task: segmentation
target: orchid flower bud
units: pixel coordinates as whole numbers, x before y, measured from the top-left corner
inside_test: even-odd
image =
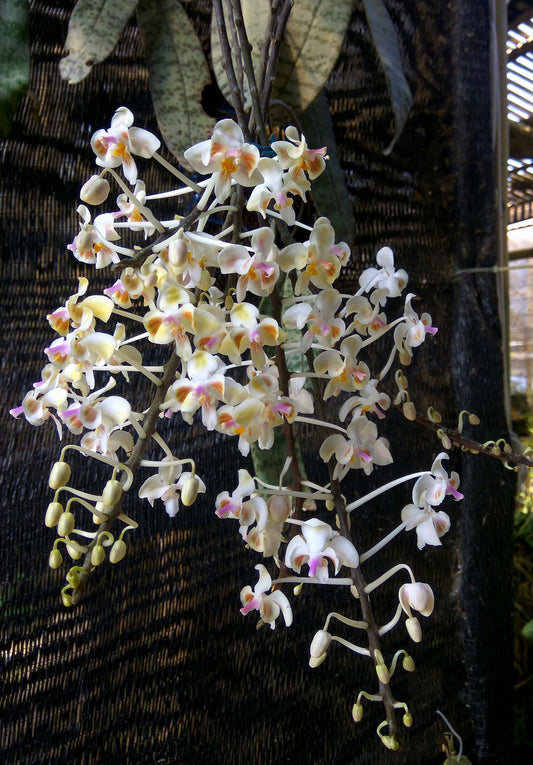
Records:
[[[408,633],[411,638],[414,642],[421,642],[422,638],[422,633],[419,621],[416,617],[409,617],[405,622]]]
[[[405,401],[402,407],[403,414],[406,419],[410,421],[416,421],[416,410],[415,406],[412,401]]]
[[[49,482],[50,488],[54,490],[66,485],[71,475],[71,470],[69,464],[63,461],[58,461],[53,466],[50,473]]]
[[[70,512],[63,512],[58,521],[57,529],[59,536],[64,537],[68,536],[73,530],[75,526],[75,520],[74,515]]]
[[[352,708],[352,716],[355,723],[360,722],[363,716],[363,706],[359,703],[354,703],[353,707]]]
[[[414,672],[416,667],[415,668],[415,663],[413,659],[410,655],[406,654],[405,654],[402,661],[402,665],[404,670],[410,672]]]
[[[181,493],[181,501],[184,506],[189,506],[193,504],[197,496],[199,488],[199,479],[195,476],[191,476],[185,480],[183,486]]]
[[[386,685],[390,682],[390,675],[389,671],[387,667],[384,663],[380,663],[376,665],[376,671],[378,678],[380,682]]]
[[[81,550],[71,545],[66,544],[66,549],[71,559],[75,560],[79,560],[81,558],[82,554]]]
[[[331,634],[324,630],[319,630],[314,636],[310,646],[310,655],[315,658],[318,658],[324,654],[325,654],[330,644],[332,638]]]
[[[105,557],[105,550],[101,544],[97,544],[92,550],[91,555],[91,564],[94,566],[98,566],[104,561]]]
[[[93,175],[82,187],[80,191],[80,199],[84,202],[91,205],[98,205],[103,203],[107,198],[109,194],[110,188],[109,182],[104,178],[98,175]]]
[[[48,528],[52,528],[56,526],[64,510],[63,506],[58,502],[51,502],[48,506],[46,511],[45,518],[45,524]]]
[[[66,579],[69,584],[73,589],[77,589],[80,585],[81,581],[80,576],[77,569],[81,567],[74,567],[68,571],[66,575]]]
[[[62,556],[60,552],[57,548],[51,550],[49,557],[49,564],[50,568],[55,569],[62,565],[63,560]]]
[[[107,481],[103,491],[102,498],[104,506],[110,506],[114,505],[119,501],[122,494],[122,484],[116,479],[111,479]]]
[[[109,555],[109,559],[110,563],[114,564],[120,562],[124,557],[126,553],[127,549],[126,544],[123,540],[119,539],[120,540],[116,540],[111,548]]]

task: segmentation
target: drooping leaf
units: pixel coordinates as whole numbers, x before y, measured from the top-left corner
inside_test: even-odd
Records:
[[[363,0],[365,12],[374,44],[384,70],[394,112],[396,128],[392,141],[384,150],[384,154],[389,154],[392,150],[402,131],[412,104],[413,98],[403,70],[396,30],[386,8],[381,0]]]
[[[351,16],[352,0],[296,0],[288,21],[284,43],[281,50],[272,96],[285,102],[299,113],[305,110],[322,89],[337,60]],[[271,0],[242,0],[243,15],[248,38],[251,45],[254,70],[257,77],[261,58],[261,48],[270,12]],[[227,99],[231,102],[227,78],[222,58],[217,25],[213,15],[211,30],[211,45],[213,69],[220,89]],[[226,27],[234,58],[239,55],[233,42],[229,22]],[[246,108],[250,105],[249,91],[245,80],[244,87]]]
[[[113,0],[79,0],[71,14],[65,46],[69,55],[59,63],[61,77],[73,84],[80,82],[89,74],[93,65],[105,59],[110,54],[120,38],[125,27],[137,4],[138,0],[121,0],[117,2]]]
[[[27,89],[29,80],[30,58],[28,30],[28,0],[0,0],[0,21],[2,25],[2,33],[0,37],[0,137],[6,137],[9,131],[13,116],[19,103]]]
[[[202,90],[210,83],[209,69],[199,39],[184,9],[178,0],[141,0],[137,13],[149,75],[150,88],[159,127],[168,149],[179,157],[186,148],[210,136],[215,121],[205,113],[201,105]]]
[[[337,150],[333,124],[329,109],[326,93],[323,89],[300,117],[303,132],[310,147],[319,148],[323,145],[327,146],[329,158],[326,164],[326,170],[312,183],[312,194],[318,215],[327,217],[336,231],[336,241],[344,241],[351,246],[354,240],[354,216]]]

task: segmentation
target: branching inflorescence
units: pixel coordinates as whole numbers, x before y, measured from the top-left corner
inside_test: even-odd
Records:
[[[389,682],[401,658],[406,671],[414,670],[413,658],[401,650],[386,664],[380,640],[404,618],[409,637],[416,643],[423,637],[417,615],[430,616],[435,602],[429,584],[418,582],[410,567],[401,563],[367,584],[360,567],[401,531],[415,530],[419,547],[437,545],[451,522],[440,508],[447,494],[458,501],[458,475],[445,471],[442,452],[429,469],[399,478],[352,502],[344,500],[340,483],[353,470],[368,474],[394,460],[387,441],[377,427],[392,403],[381,382],[390,374],[397,390],[395,402],[411,420],[413,412],[403,371],[391,372],[396,363],[409,364],[414,350],[435,330],[428,314],[416,314],[412,292],[402,297],[409,277],[395,266],[392,250],[384,246],[378,253],[376,267],[362,271],[356,294],[344,295],[333,286],[351,254],[347,243],[337,241],[329,220],[320,216],[311,227],[298,222],[294,202],[304,205],[312,183],[325,168],[326,148],[311,149],[296,128],[289,127],[265,149],[245,140],[242,129],[229,118],[217,123],[211,138],[187,149],[185,159],[203,179],[196,183],[165,163],[180,184],[166,193],[149,194],[139,178],[134,156],[160,161],[158,140],[147,131],[133,127],[133,113],[122,107],[115,113],[109,130],[98,130],[90,142],[102,171],[83,186],[80,231],[68,247],[77,259],[100,269],[115,263],[120,277],[99,295],[90,295],[85,277],[67,303],[46,317],[59,336],[45,350],[48,360],[41,378],[12,413],[38,426],[51,418],[60,436],[65,428],[80,438],[78,446],[65,446],[48,482],[55,493],[45,515],[45,525],[57,531],[49,566],[60,568],[65,554],[74,561],[61,594],[67,607],[80,600],[90,575],[106,558],[116,564],[126,553],[125,533],[137,525],[123,510],[123,498],[131,491],[137,470],[151,471],[137,493],[152,504],[160,500],[171,517],[206,489],[191,455],[178,455],[156,430],[161,420],[179,415],[188,425],[200,420],[205,428],[235,438],[242,455],[273,448],[276,431],[283,432],[287,457],[276,484],[240,469],[236,486],[221,490],[216,499],[216,516],[237,521],[241,540],[260,559],[257,582],[241,589],[242,614],[258,611],[261,625],[292,624],[293,613],[284,585],[335,585],[343,587],[360,603],[358,619],[331,612],[310,643],[310,667],[322,664],[332,641],[372,660],[378,680],[376,693],[358,692],[353,708],[354,720],[361,720],[363,699],[383,702],[386,716],[377,733],[389,749],[400,746],[395,711],[401,709],[406,727],[413,722],[406,703],[394,700]],[[365,552],[358,551],[349,520],[352,510],[405,482],[413,482],[412,503],[403,508],[397,528]],[[329,470],[329,482],[322,486],[303,477],[293,423],[304,423],[325,430],[319,453]],[[88,493],[71,484],[69,454],[74,450],[106,464],[110,474],[102,492]],[[376,624],[368,595],[397,574],[403,576],[396,611],[386,624]],[[112,393],[118,376],[127,382],[133,374],[143,375],[154,393],[149,408],[137,412],[125,396]],[[196,207],[187,217],[159,220],[153,208],[159,198],[196,194]],[[169,347],[166,365],[145,366],[141,349],[149,343]],[[390,338],[390,350],[377,370],[371,371],[368,348],[380,338]],[[115,210],[92,217],[87,206],[104,204],[110,193],[109,178],[120,188]],[[350,627],[363,638],[352,643],[334,633],[336,621]],[[326,417],[324,400],[342,399],[336,420]],[[133,247],[120,244],[125,233],[141,238]],[[159,459],[146,459],[147,449],[159,451]],[[392,304],[400,307],[394,319],[387,315]]]

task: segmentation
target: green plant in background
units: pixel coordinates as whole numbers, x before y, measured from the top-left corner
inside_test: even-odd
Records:
[[[516,745],[524,752],[524,756],[530,756],[533,751],[533,740],[530,723],[533,719],[533,592],[533,480],[531,472],[524,472],[517,500],[514,529],[514,551],[513,555],[514,573],[515,663],[515,733]],[[533,439],[529,425],[531,417],[530,410],[521,408],[520,420],[522,424],[524,448],[528,451],[533,449]],[[529,435],[524,434],[529,430]]]

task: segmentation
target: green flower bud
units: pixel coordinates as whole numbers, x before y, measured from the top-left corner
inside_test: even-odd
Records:
[[[73,589],[77,589],[79,586],[81,581],[79,573],[74,569],[70,569],[66,575],[66,579],[69,584]]]
[[[60,552],[57,548],[51,550],[49,557],[49,564],[50,568],[55,569],[62,565],[63,560],[62,556]]]
[[[53,465],[49,478],[49,487],[54,490],[66,485],[71,475],[71,469],[67,462],[59,461]]]
[[[408,655],[405,655],[402,662],[402,665],[405,671],[412,672],[414,672],[416,667],[415,668],[415,663],[412,657]]]
[[[64,537],[68,536],[73,530],[75,526],[75,520],[74,515],[70,512],[63,512],[60,517],[57,525],[57,529],[59,536]]]
[[[389,750],[396,751],[401,747],[396,737],[386,735],[381,737],[383,743]]]
[[[184,506],[189,506],[193,504],[198,494],[199,482],[197,476],[191,476],[185,480],[181,493],[181,501]]]
[[[410,421],[416,421],[416,409],[412,401],[405,401],[402,407],[403,414],[406,419]]]
[[[98,566],[104,561],[105,557],[105,550],[101,544],[97,544],[92,550],[91,555],[91,564],[94,566]]]
[[[116,540],[111,548],[109,555],[109,559],[112,564],[117,563],[123,559],[125,555],[127,550],[126,543],[122,540],[118,539],[120,540]]]
[[[403,724],[408,728],[412,726],[413,720],[412,716],[410,712],[406,712],[403,717]]]
[[[361,704],[359,703],[354,703],[354,704],[352,708],[352,715],[353,719],[356,723],[361,721],[361,720],[363,716],[363,708]]]
[[[73,546],[68,544],[67,543],[66,548],[66,549],[70,557],[74,560],[79,560],[82,556],[82,552]]]
[[[63,589],[61,593],[63,605],[66,607],[71,607],[73,604],[72,596],[64,590]]]
[[[106,484],[103,491],[102,498],[103,504],[107,506],[111,506],[115,504],[120,500],[122,493],[122,486],[120,482],[116,479],[110,479]]]
[[[388,684],[390,680],[390,675],[389,671],[387,667],[384,663],[376,664],[376,672],[380,681],[384,684]]]
[[[58,523],[60,517],[64,510],[63,506],[58,502],[51,502],[48,506],[46,511],[45,518],[45,525],[49,528],[55,527]]]

